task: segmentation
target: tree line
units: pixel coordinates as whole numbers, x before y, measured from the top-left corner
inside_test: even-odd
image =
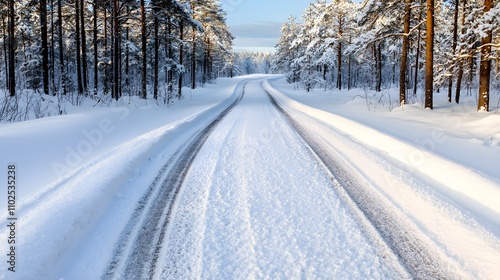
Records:
[[[282,27],[282,35],[277,45],[275,69],[287,73],[288,82],[298,82],[307,90],[320,86],[334,88],[371,87],[379,93],[383,86],[399,85],[399,100],[402,105],[416,98],[418,88],[423,88],[425,93],[425,108],[433,109],[433,92],[443,90],[447,92],[449,102],[459,103],[464,88],[470,94],[476,93],[479,111],[490,111],[490,97],[492,92],[500,87],[500,1],[490,0],[396,0],[377,1],[366,0],[359,4],[349,0],[318,1],[309,5],[304,13],[301,22],[292,16]]]
[[[156,100],[161,95],[167,102],[182,96],[182,87],[189,86],[193,88],[221,76],[232,76],[233,51],[232,46],[233,37],[226,26],[226,15],[218,1],[214,0],[44,0],[37,1],[27,0],[0,0],[1,58],[4,62],[0,67],[0,85],[13,97],[21,91],[28,90],[47,95],[69,96],[73,99],[88,96],[97,98],[108,95],[117,100],[124,95],[138,96],[146,99],[149,91]]]

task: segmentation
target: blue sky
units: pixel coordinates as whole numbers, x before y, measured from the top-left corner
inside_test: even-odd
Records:
[[[237,51],[245,50],[264,51],[274,51],[274,47],[280,35],[280,30],[283,23],[287,20],[290,15],[300,17],[307,7],[311,0],[221,0],[220,2],[227,13],[228,17],[227,21],[232,33],[236,38],[234,48]]]
[[[274,52],[274,48],[280,35],[280,30],[283,23],[287,20],[290,15],[300,18],[310,2],[315,3],[317,0],[219,0],[227,14],[227,22],[230,27],[232,33],[236,38],[234,41],[234,51],[248,50],[257,51]],[[362,0],[353,0],[358,3]]]

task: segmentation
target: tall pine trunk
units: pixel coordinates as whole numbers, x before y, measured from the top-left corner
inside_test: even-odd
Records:
[[[8,63],[9,63],[7,47],[8,42],[7,37],[7,33],[6,28],[7,30],[6,22],[6,18],[4,17],[2,17],[2,21],[3,41],[3,50],[4,60],[5,66],[4,64],[5,70],[5,78],[7,90],[9,87],[9,73],[8,69],[9,69]]]
[[[43,86],[43,90],[44,94],[49,95],[49,70],[48,47],[47,24],[47,4],[46,0],[40,0],[39,4],[40,10],[39,8],[40,18],[41,37],[42,53],[42,66]]]
[[[378,43],[378,45],[376,41],[373,45],[373,48],[372,48],[375,61],[375,72],[374,70],[375,78],[375,88],[376,92],[381,92],[382,76],[382,68],[381,47],[381,43]]]
[[[192,83],[191,88],[194,89],[196,88],[196,50],[197,46],[196,41],[196,31],[194,27],[192,29],[193,36],[192,34],[192,40],[193,48],[191,60],[191,75]]]
[[[9,82],[8,80],[9,88],[9,92],[10,96],[16,96],[16,90],[15,67],[15,43],[16,45],[15,38],[15,19],[14,0],[8,0],[8,11],[9,23],[8,30],[9,38],[8,42],[9,56],[9,70],[8,68],[9,76]]]
[[[107,7],[106,3],[103,4],[104,10],[104,19],[103,23],[104,27],[104,35],[103,33],[104,39],[104,62],[105,60],[104,69],[104,77],[103,81],[104,85],[104,95],[108,94],[109,90],[109,65],[108,60],[109,62],[108,49],[108,27],[107,29],[108,24]]]
[[[402,55],[401,59],[400,72],[399,86],[400,100],[400,104],[406,104],[407,102],[406,98],[407,80],[407,61],[408,59],[410,28],[411,10],[412,0],[406,0],[403,34]]]
[[[203,70],[202,83],[205,84],[208,80],[208,60],[210,44],[209,40],[205,35],[205,49],[203,61]]]
[[[454,15],[453,28],[452,49],[452,53],[454,57],[456,53],[456,52],[458,37],[458,24],[459,4],[459,0],[455,0]],[[453,63],[450,70],[451,74],[450,79],[449,77],[448,92],[448,102],[452,102],[453,77],[455,66],[455,64]]]
[[[184,49],[184,24],[185,23],[181,22],[179,28],[180,28],[179,33],[180,31],[180,35],[179,58],[179,63],[182,67],[183,63]],[[178,87],[178,97],[180,100],[182,96],[183,76],[183,72],[182,68],[179,72]]]
[[[84,0],[80,0],[80,12],[81,32],[81,36],[82,58],[82,74],[83,86],[83,90],[86,95],[88,94],[88,72],[87,51],[86,39],[85,20],[85,7],[86,3]]]
[[[65,95],[67,94],[67,88],[66,73],[64,57],[63,33],[62,24],[62,3],[60,3],[64,0],[58,0],[58,32],[59,38],[58,36],[59,53],[60,71],[62,87],[62,94]]]
[[[348,80],[347,82],[348,90],[351,90],[352,85],[351,78],[352,80],[351,76],[352,60],[351,62],[352,58],[350,53],[348,56],[348,72],[347,70],[348,76]],[[351,41],[351,36],[349,36],[349,42],[348,40],[349,46],[352,42]]]
[[[142,55],[141,70],[142,83],[141,92],[141,96],[143,99],[147,99],[147,52],[147,45],[146,22],[145,1],[143,0],[140,1],[141,24],[141,45]]]
[[[460,103],[461,87],[462,86],[463,72],[464,62],[462,58],[460,58],[459,63],[459,67],[457,77],[457,82],[455,96],[455,101],[458,105]],[[467,1],[463,0],[463,6],[462,13],[463,11],[462,18],[462,29],[461,34],[464,35],[466,31],[465,27],[466,9]],[[458,4],[458,0],[457,1],[457,6]]]
[[[112,52],[113,50],[113,94],[114,98],[118,101],[120,97],[119,88],[120,90],[119,83],[119,71],[120,73],[119,64],[120,56],[119,31],[119,25],[118,0],[114,0],[113,13],[113,47]]]
[[[377,71],[377,85],[376,90],[377,92],[381,92],[382,80],[382,43],[381,41],[378,45],[377,56],[378,60]]]
[[[160,45],[159,38],[159,26],[158,11],[155,10],[154,13],[154,99],[156,100],[158,99],[159,75],[159,49]]]
[[[467,94],[469,97],[472,93],[473,80],[477,69],[477,62],[476,64],[477,59],[476,56],[477,46],[475,42],[476,40],[474,33],[469,40],[469,45],[473,47],[469,50],[470,54],[468,61],[469,65],[468,66],[469,68],[467,80]]]
[[[490,95],[491,66],[491,61],[490,56],[491,52],[492,32],[491,30],[487,32],[487,36],[482,38],[481,58],[480,69],[479,94],[478,107],[478,111],[489,111]],[[484,15],[492,9],[493,0],[484,0]]]
[[[167,66],[168,68],[166,72],[166,76],[167,88],[169,96],[169,97],[173,95],[173,68],[172,70],[173,64],[173,57],[172,36],[172,24],[170,16],[167,21],[167,43],[165,46],[169,65]]]
[[[418,83],[418,79],[420,67],[420,62],[421,42],[421,33],[422,31],[420,26],[418,27],[417,40],[417,44],[416,57],[415,66],[414,81],[413,96],[416,97],[417,95]],[[418,22],[419,23],[421,22],[422,18],[422,11],[423,10],[419,9]],[[423,5],[424,0],[420,0],[420,4]]]
[[[94,95],[98,95],[98,81],[99,83],[98,76],[99,67],[98,54],[98,34],[97,13],[97,0],[93,0],[93,19],[94,17],[93,24],[93,37],[94,57]]]
[[[343,21],[342,16],[344,15],[339,15],[339,27],[338,31],[339,39],[337,53],[337,65],[338,69],[337,70],[337,89],[341,90],[342,88],[342,41],[343,28],[342,30]]]
[[[118,65],[118,96],[119,98],[123,96],[123,91],[122,84],[123,86],[122,79],[123,75],[122,74],[122,68],[123,70],[122,64],[123,60],[121,59],[122,51],[122,41],[123,37],[121,33],[122,32],[121,25],[119,25],[118,32],[119,35],[117,36],[118,44],[118,48],[119,52],[118,53],[119,55],[117,59]]]
[[[339,40],[337,54],[337,68],[338,66],[337,73],[337,89],[340,90],[342,89],[342,44]]]
[[[50,13],[51,23],[51,29],[50,27],[51,33],[50,53],[49,70],[49,74],[51,87],[50,90],[51,92],[55,97],[56,93],[55,86],[56,88],[55,79],[55,34],[54,7],[54,0],[50,0],[51,14]]]
[[[426,41],[426,71],[425,94],[425,108],[433,109],[433,85],[434,73],[433,69],[434,63],[433,59],[434,43],[434,0],[427,0],[427,17],[426,26],[427,30]]]
[[[77,78],[78,94],[83,94],[83,86],[82,73],[81,56],[81,52],[80,21],[80,0],[76,0],[75,3],[75,26],[76,46],[77,74]]]
[[[192,28],[192,47],[191,66],[191,88],[194,89],[196,88],[196,51],[197,47],[196,40],[196,30],[194,26]],[[195,7],[196,8],[194,3],[192,3],[191,6],[192,11],[195,11]]]
[[[125,45],[125,78],[126,92],[130,97],[130,55],[129,40],[129,36],[130,30],[129,32],[130,27],[127,25],[125,33],[126,42],[128,42]]]

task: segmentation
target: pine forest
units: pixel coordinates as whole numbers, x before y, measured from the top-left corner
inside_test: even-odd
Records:
[[[182,97],[183,86],[193,88],[213,81],[217,78],[256,73],[285,73],[288,81],[308,91],[313,88],[338,89],[364,88],[381,92],[386,88],[399,87],[398,105],[422,101],[426,108],[433,109],[433,95],[437,92],[446,92],[449,102],[459,103],[462,95],[476,96],[478,111],[487,111],[498,106],[490,101],[492,95],[500,89],[500,1],[488,0],[425,0],[385,1],[366,0],[360,3],[348,0],[318,1],[311,3],[300,19],[291,16],[283,25],[275,54],[233,51],[233,37],[226,23],[226,14],[218,0],[201,1],[197,0],[106,1],[60,0],[23,1],[3,0],[0,10],[0,89],[3,93],[0,106],[0,121],[18,121],[47,115],[45,108],[52,105],[59,114],[64,114],[66,103],[78,106],[88,99],[108,104],[123,97],[150,98],[160,105],[169,104]]]
[[[426,108],[433,109],[433,94],[438,91],[447,92],[449,102],[459,103],[462,94],[478,96],[478,111],[488,111],[492,105],[489,97],[500,89],[500,1],[486,0],[404,0],[366,0],[359,4],[343,0],[333,1],[318,1],[308,7],[300,20],[291,16],[282,28],[282,36],[277,44],[276,69],[287,74],[288,81],[297,83],[307,90],[317,87],[344,89],[342,88],[365,87],[379,92],[392,85],[399,87],[399,103],[404,104],[416,101],[420,89],[424,92]]]

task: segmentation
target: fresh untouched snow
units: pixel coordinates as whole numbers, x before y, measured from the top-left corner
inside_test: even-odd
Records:
[[[265,88],[291,116],[310,130],[322,143],[325,150],[339,158],[367,190],[425,243],[429,254],[437,255],[446,262],[447,270],[460,278],[493,279],[500,274],[500,172],[500,116],[496,113],[474,113],[473,105],[456,106],[438,104],[435,111],[423,110],[419,104],[397,107],[389,113],[390,103],[384,106],[360,90],[349,92],[297,91],[278,76],[254,76],[220,80],[216,83],[187,93],[183,100],[169,108],[150,107],[136,99],[129,105],[115,104],[110,108],[76,108],[67,115],[10,124],[0,124],[0,164],[5,170],[0,173],[0,181],[6,182],[6,165],[14,162],[18,168],[17,199],[16,273],[7,270],[6,241],[0,247],[4,260],[0,262],[0,279],[100,279],[108,268],[118,241],[127,230],[127,224],[163,166],[197,133],[203,129],[245,90],[244,98],[218,125],[202,147],[190,168],[173,206],[155,275],[159,279],[215,278],[252,279],[286,278],[399,279],[409,277],[399,260],[369,223],[337,190],[342,186],[325,168],[293,128],[273,106],[264,92]],[[0,218],[7,224],[6,202],[2,200]],[[129,277],[119,267],[114,275],[117,280]],[[10,231],[4,226],[0,231],[3,240],[7,240]]]

